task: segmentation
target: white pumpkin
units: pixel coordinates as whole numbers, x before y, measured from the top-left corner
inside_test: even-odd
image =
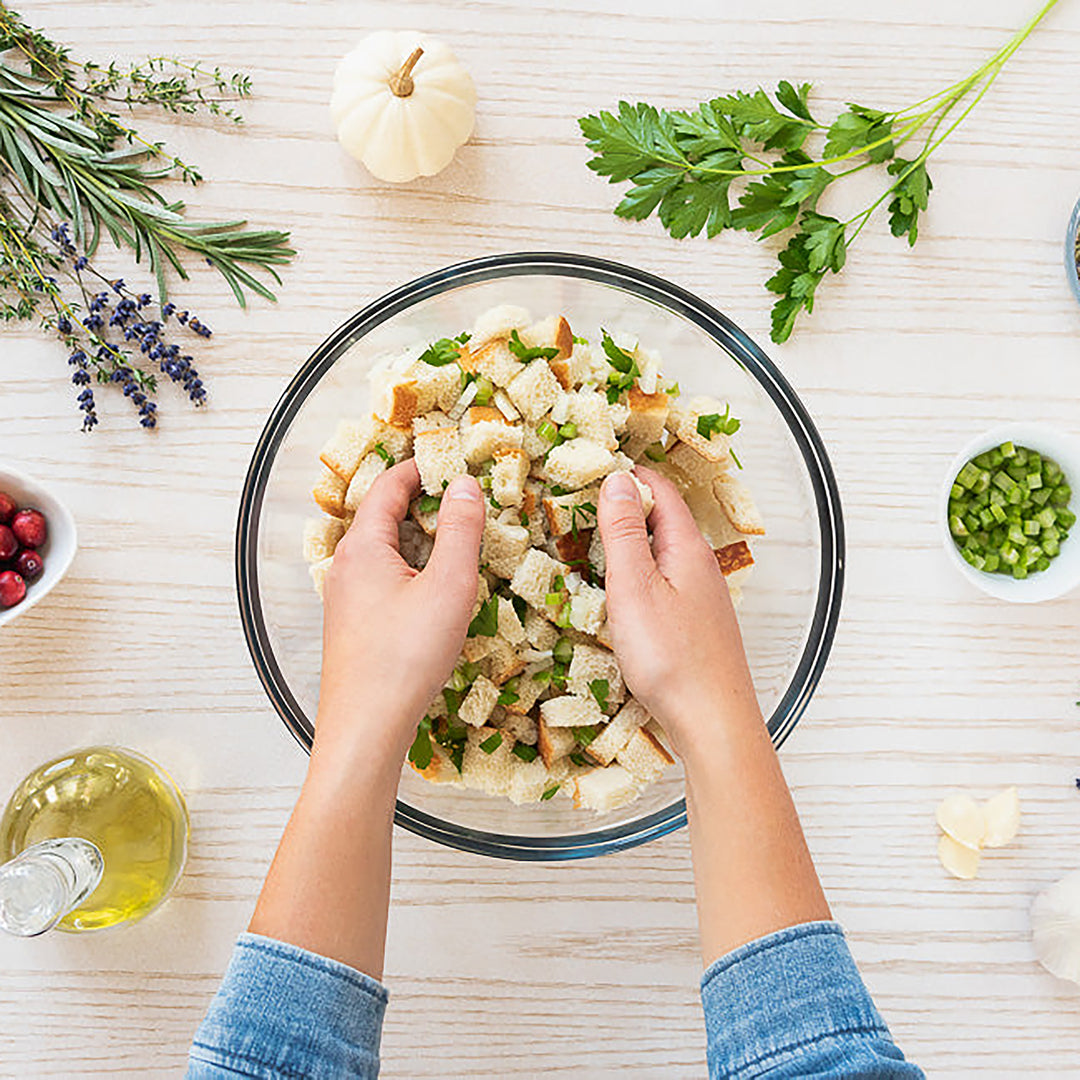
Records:
[[[432,175],[445,168],[473,130],[476,95],[473,81],[445,43],[412,31],[379,31],[368,36],[340,62],[335,74],[331,110],[340,143],[378,179],[403,183],[421,175]]]

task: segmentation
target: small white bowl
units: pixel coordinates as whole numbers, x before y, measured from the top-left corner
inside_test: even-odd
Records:
[[[28,583],[25,598],[15,607],[0,610],[0,627],[12,621],[44,598],[63,577],[70,566],[77,549],[77,533],[74,519],[64,504],[37,480],[19,471],[0,465],[0,490],[12,496],[19,508],[32,508],[40,510],[46,517],[48,529],[46,541],[40,550],[45,566],[42,577],[32,584]]]
[[[1075,512],[1080,499],[1080,444],[1071,437],[1043,424],[1018,422],[1001,425],[972,439],[954,458],[944,479],[940,500],[940,521],[941,535],[948,559],[965,578],[986,594],[1014,603],[1030,603],[1059,598],[1080,584],[1080,521],[1074,528],[1048,569],[1021,580],[1004,575],[977,570],[963,559],[948,527],[948,505],[951,487],[963,465],[974,457],[1007,441],[1036,451],[1056,461],[1062,468],[1074,494],[1069,507]]]

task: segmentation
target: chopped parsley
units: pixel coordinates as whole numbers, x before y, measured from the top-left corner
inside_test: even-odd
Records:
[[[521,363],[527,363],[539,358],[547,360],[555,358],[559,352],[559,347],[528,347],[521,341],[518,331],[513,329],[507,344],[510,351]]]
[[[574,752],[569,755],[571,761],[578,766],[587,766],[591,764],[588,758],[583,754],[579,752]]]
[[[431,366],[443,366],[458,361],[462,346],[467,343],[470,337],[469,333],[463,333],[454,338],[445,338],[439,339],[430,345],[421,355],[419,359]]]
[[[571,527],[570,531],[573,538],[577,541],[579,534],[579,528],[590,528],[597,523],[597,507],[591,502],[585,502],[571,507]],[[582,515],[582,521],[578,521],[578,514]],[[589,522],[589,515],[593,517]]]
[[[516,678],[512,678],[503,686],[497,700],[497,704],[503,706],[514,704],[520,700],[520,696],[517,690],[517,682]]]
[[[419,512],[425,514],[435,513],[439,510],[442,496],[426,494],[424,494],[419,497],[418,506]]]
[[[623,392],[633,386],[640,372],[633,356],[616,345],[606,330],[602,330],[602,346],[609,363],[614,370],[607,378],[607,399],[610,405],[616,403]]]
[[[494,596],[483,602],[477,614],[470,623],[467,634],[470,638],[480,636],[493,637],[497,634],[498,614],[498,598]]]
[[[585,725],[587,726],[573,727],[572,731],[577,743],[583,747],[590,745],[598,735],[598,729],[593,725]]]
[[[511,752],[524,762],[529,763],[535,760],[539,754],[535,747],[520,743],[518,743],[513,748]]]
[[[431,722],[429,718],[425,716],[418,725],[416,735],[408,754],[408,760],[420,770],[424,770],[430,765],[433,755],[433,749],[430,736]]]
[[[511,603],[520,622],[524,625],[528,609],[528,603],[521,597],[514,594],[511,598]]]
[[[575,344],[588,345],[588,341],[586,338],[575,335],[572,335],[572,342]]]
[[[738,431],[741,425],[741,421],[734,417],[730,416],[730,405],[727,405],[723,414],[705,414],[698,417],[696,426],[698,434],[704,438],[711,439],[715,434],[732,435]]]
[[[672,396],[678,396],[680,393],[680,388],[677,380],[673,385],[665,389],[665,393]]]
[[[448,714],[452,717],[456,716],[465,695],[463,691],[447,687],[443,689],[443,695],[447,708]]]
[[[609,681],[605,679],[595,679],[588,683],[589,690],[595,699],[601,710],[605,710],[607,706],[607,701],[610,691]]]
[[[501,732],[496,732],[479,744],[480,749],[485,753],[491,755],[502,743],[503,737]]]
[[[556,784],[548,788],[540,795],[540,801],[548,801],[557,793],[560,788],[561,784]]]
[[[736,454],[734,449],[732,447],[729,451],[731,457],[734,462],[739,469],[742,470],[743,466],[740,460]]]
[[[373,448],[373,452],[377,454],[380,458],[390,466],[395,465],[395,458],[386,448],[382,442],[377,442]]]
[[[650,460],[654,462],[661,463],[666,461],[667,457],[665,449],[660,441],[647,446],[644,452],[645,456]]]

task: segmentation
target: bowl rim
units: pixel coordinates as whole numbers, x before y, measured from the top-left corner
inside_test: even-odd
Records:
[[[66,575],[78,550],[78,531],[74,517],[68,507],[55,493],[51,487],[30,474],[11,465],[0,464],[0,483],[6,483],[10,480],[28,490],[32,491],[35,499],[41,497],[54,505],[49,511],[49,535],[47,539],[52,554],[60,547],[68,549],[61,563],[57,564],[50,559],[46,564],[46,573],[43,578],[27,589],[24,599],[16,606],[0,611],[0,628],[10,624],[16,619],[30,610],[50,593]],[[45,580],[54,567],[58,567],[51,578]],[[65,538],[62,545],[60,541],[61,536]]]
[[[1076,299],[1080,304],[1080,265],[1077,254],[1077,244],[1080,239],[1080,198],[1078,198],[1070,217],[1066,232],[1064,258],[1067,276]]]
[[[943,478],[938,504],[939,510],[937,514],[939,533],[948,561],[964,578],[985,595],[1011,603],[1025,604],[1056,600],[1073,591],[1080,582],[1080,577],[1060,575],[1049,577],[1051,570],[1018,581],[1007,576],[978,570],[963,559],[949,528],[948,507],[952,485],[966,462],[1006,441],[1010,441],[1045,452],[1056,460],[1068,473],[1080,474],[1080,445],[1071,435],[1051,425],[1035,421],[1017,420],[999,424],[972,437],[954,455]],[[1068,452],[1068,460],[1062,460],[1062,448]]]
[[[241,494],[236,533],[236,579],[242,629],[257,673],[276,711],[302,747],[310,752],[313,729],[285,681],[271,649],[259,598],[257,537],[266,484],[276,453],[294,417],[322,377],[346,350],[371,329],[418,302],[458,287],[513,276],[551,274],[585,279],[622,290],[682,316],[709,335],[752,376],[780,412],[806,465],[819,518],[820,558],[817,599],[806,640],[790,683],[767,723],[775,746],[781,745],[804,712],[824,670],[839,620],[845,567],[845,537],[839,490],[824,444],[804,405],[776,366],[750,337],[721,312],[686,290],[645,271],[598,257],[560,252],[513,252],[486,256],[453,264],[410,281],[373,301],[349,318],[316,348],[285,389],[271,413],[256,444]],[[518,836],[486,832],[439,819],[397,799],[394,821],[404,828],[448,846],[479,854],[525,861],[564,860],[616,852],[658,838],[683,826],[687,820],[685,799],[621,825],[559,836]]]

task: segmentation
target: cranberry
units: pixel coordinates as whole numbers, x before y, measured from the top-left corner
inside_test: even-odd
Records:
[[[14,558],[19,548],[19,544],[12,530],[6,525],[0,524],[0,562],[5,562]]]
[[[4,492],[0,492],[0,524],[8,524],[16,511],[17,505],[15,501],[11,496]]]
[[[11,530],[17,539],[24,547],[37,548],[44,544],[47,534],[47,527],[45,517],[40,511],[33,509],[24,509],[17,512],[11,521]]]
[[[44,570],[44,563],[42,557],[37,551],[30,549],[24,549],[17,557],[14,564],[14,568],[28,584],[37,581],[41,576]]]
[[[12,608],[22,601],[26,593],[26,585],[23,579],[18,573],[9,570],[0,573],[0,608]]]

